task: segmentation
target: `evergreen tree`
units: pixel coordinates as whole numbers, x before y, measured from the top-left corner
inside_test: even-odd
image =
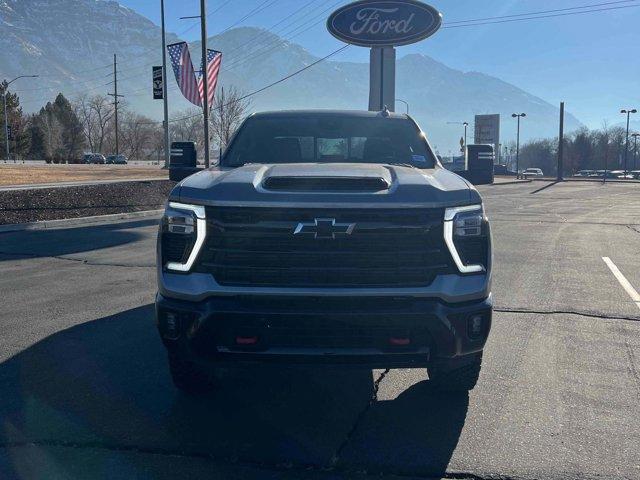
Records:
[[[85,138],[83,132],[83,127],[70,102],[66,99],[62,93],[59,93],[54,102],[53,107],[53,112],[60,124],[62,129],[62,136],[61,140],[64,160],[70,163],[74,163],[81,158],[85,144]]]
[[[23,157],[29,151],[29,134],[18,95],[7,90],[6,100],[7,104],[6,106],[8,121],[8,125],[11,127],[13,140],[10,141],[10,150],[13,157]],[[4,106],[0,109],[0,137],[2,145],[3,152],[6,144]],[[4,95],[8,85],[5,79],[0,85],[0,97],[4,100]]]

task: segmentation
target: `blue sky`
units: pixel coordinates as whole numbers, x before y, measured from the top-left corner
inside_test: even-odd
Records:
[[[451,67],[465,71],[478,71],[496,76],[554,104],[564,100],[569,110],[590,127],[599,128],[605,119],[611,124],[622,122],[619,108],[629,106],[640,107],[640,53],[637,49],[640,44],[640,1],[631,1],[608,6],[638,5],[637,7],[552,18],[460,28],[443,29],[433,37],[417,44],[398,48],[398,54],[419,53],[429,55]],[[442,12],[447,22],[608,3],[613,0],[431,0],[431,4]],[[193,24],[195,20],[179,20],[180,16],[198,14],[199,0],[166,0],[167,29],[188,40],[195,40],[200,33],[197,27],[184,34],[180,34]],[[226,6],[209,17],[209,34],[221,32],[261,5],[266,0],[230,0]],[[272,7],[259,12],[238,24],[268,28],[288,14],[299,8],[310,0],[270,0]],[[342,45],[326,31],[323,21],[292,40],[320,57]],[[141,0],[120,0],[121,4],[130,7],[159,24],[159,1]],[[309,20],[303,14],[308,11],[311,19],[328,6],[347,4],[348,0],[317,0],[293,19],[297,25]],[[333,59],[368,62],[367,48],[353,47]],[[208,12],[212,12],[226,0],[208,0]]]

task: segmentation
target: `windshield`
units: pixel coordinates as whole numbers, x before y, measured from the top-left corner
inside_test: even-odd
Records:
[[[238,166],[248,163],[291,163],[314,162],[328,163],[333,162],[407,164],[420,168],[434,168],[435,159],[423,135],[412,121],[405,118],[372,118],[353,116],[305,116],[274,118],[249,118],[241,128],[237,136],[224,156],[223,165],[230,166]]]

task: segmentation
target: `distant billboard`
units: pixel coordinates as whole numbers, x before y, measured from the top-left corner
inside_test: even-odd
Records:
[[[500,114],[492,114],[488,115],[475,115],[475,135],[474,144],[490,144],[494,146],[494,152],[496,152],[496,158],[498,158],[498,152],[500,152]]]

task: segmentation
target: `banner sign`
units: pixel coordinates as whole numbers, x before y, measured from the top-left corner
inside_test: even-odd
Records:
[[[340,40],[350,44],[367,47],[382,47],[406,45],[420,41],[432,35],[442,26],[442,14],[433,7],[416,0],[362,0],[341,7],[330,15],[327,21],[327,28],[332,35]]]
[[[500,144],[500,114],[492,114],[490,115],[475,115],[475,144],[488,144],[493,145],[495,153],[499,152]]]
[[[153,99],[155,100],[159,99],[163,99],[163,83],[162,66],[153,66],[152,69],[153,93]]]

